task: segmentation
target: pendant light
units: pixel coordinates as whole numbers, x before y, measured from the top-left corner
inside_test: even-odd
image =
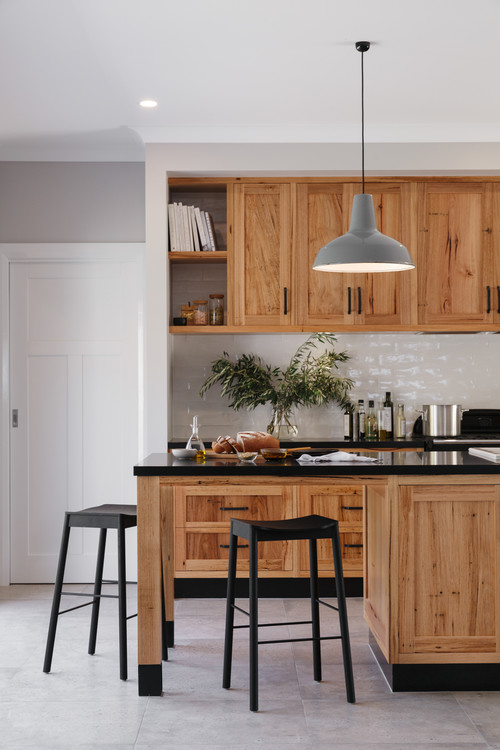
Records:
[[[376,227],[375,213],[372,194],[365,194],[364,159],[364,78],[363,55],[370,47],[370,42],[356,42],[355,47],[361,54],[361,96],[362,118],[362,193],[354,196],[353,201],[350,227],[347,233],[331,241],[320,249],[313,264],[313,270],[333,272],[358,273],[390,272],[411,269],[415,267],[408,251],[401,243],[379,232]]]

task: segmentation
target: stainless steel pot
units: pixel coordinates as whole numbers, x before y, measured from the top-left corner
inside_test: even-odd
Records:
[[[461,422],[463,413],[469,409],[462,409],[462,405],[454,404],[443,405],[432,404],[423,406],[421,411],[422,415],[422,431],[424,436],[441,437],[452,437],[461,435]]]

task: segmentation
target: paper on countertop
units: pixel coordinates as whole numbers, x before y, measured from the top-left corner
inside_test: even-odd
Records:
[[[322,462],[326,462],[330,463],[337,462],[375,462],[379,460],[376,458],[356,455],[356,454],[340,451],[330,453],[318,456],[312,456],[308,454],[304,454],[296,459],[299,463]]]

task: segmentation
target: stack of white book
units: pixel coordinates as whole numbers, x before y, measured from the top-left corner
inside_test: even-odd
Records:
[[[468,452],[473,455],[490,460],[496,462],[500,462],[500,447],[493,447],[482,446],[478,447],[472,447],[468,449]]]
[[[213,251],[217,250],[214,229],[212,218],[209,213],[197,207],[184,205],[178,201],[168,205],[168,219],[169,229],[170,251]]]

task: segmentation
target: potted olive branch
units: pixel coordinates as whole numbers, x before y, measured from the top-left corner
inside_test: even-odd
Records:
[[[311,407],[333,402],[344,408],[351,406],[349,392],[353,385],[352,379],[338,375],[338,366],[350,358],[346,352],[336,352],[333,346],[337,339],[332,334],[326,333],[314,333],[298,348],[285,369],[270,366],[255,354],[242,354],[233,361],[227,352],[211,363],[212,373],[205,381],[200,390],[200,396],[216,384],[221,385],[221,395],[230,399],[229,406],[236,410],[244,408],[251,410],[262,404],[271,404],[273,412],[271,421],[267,428],[268,432],[280,438],[280,426],[288,428],[289,434],[293,434],[293,426],[291,422],[292,410],[299,406]],[[313,350],[317,348],[317,343],[328,344],[331,348],[316,356]]]

